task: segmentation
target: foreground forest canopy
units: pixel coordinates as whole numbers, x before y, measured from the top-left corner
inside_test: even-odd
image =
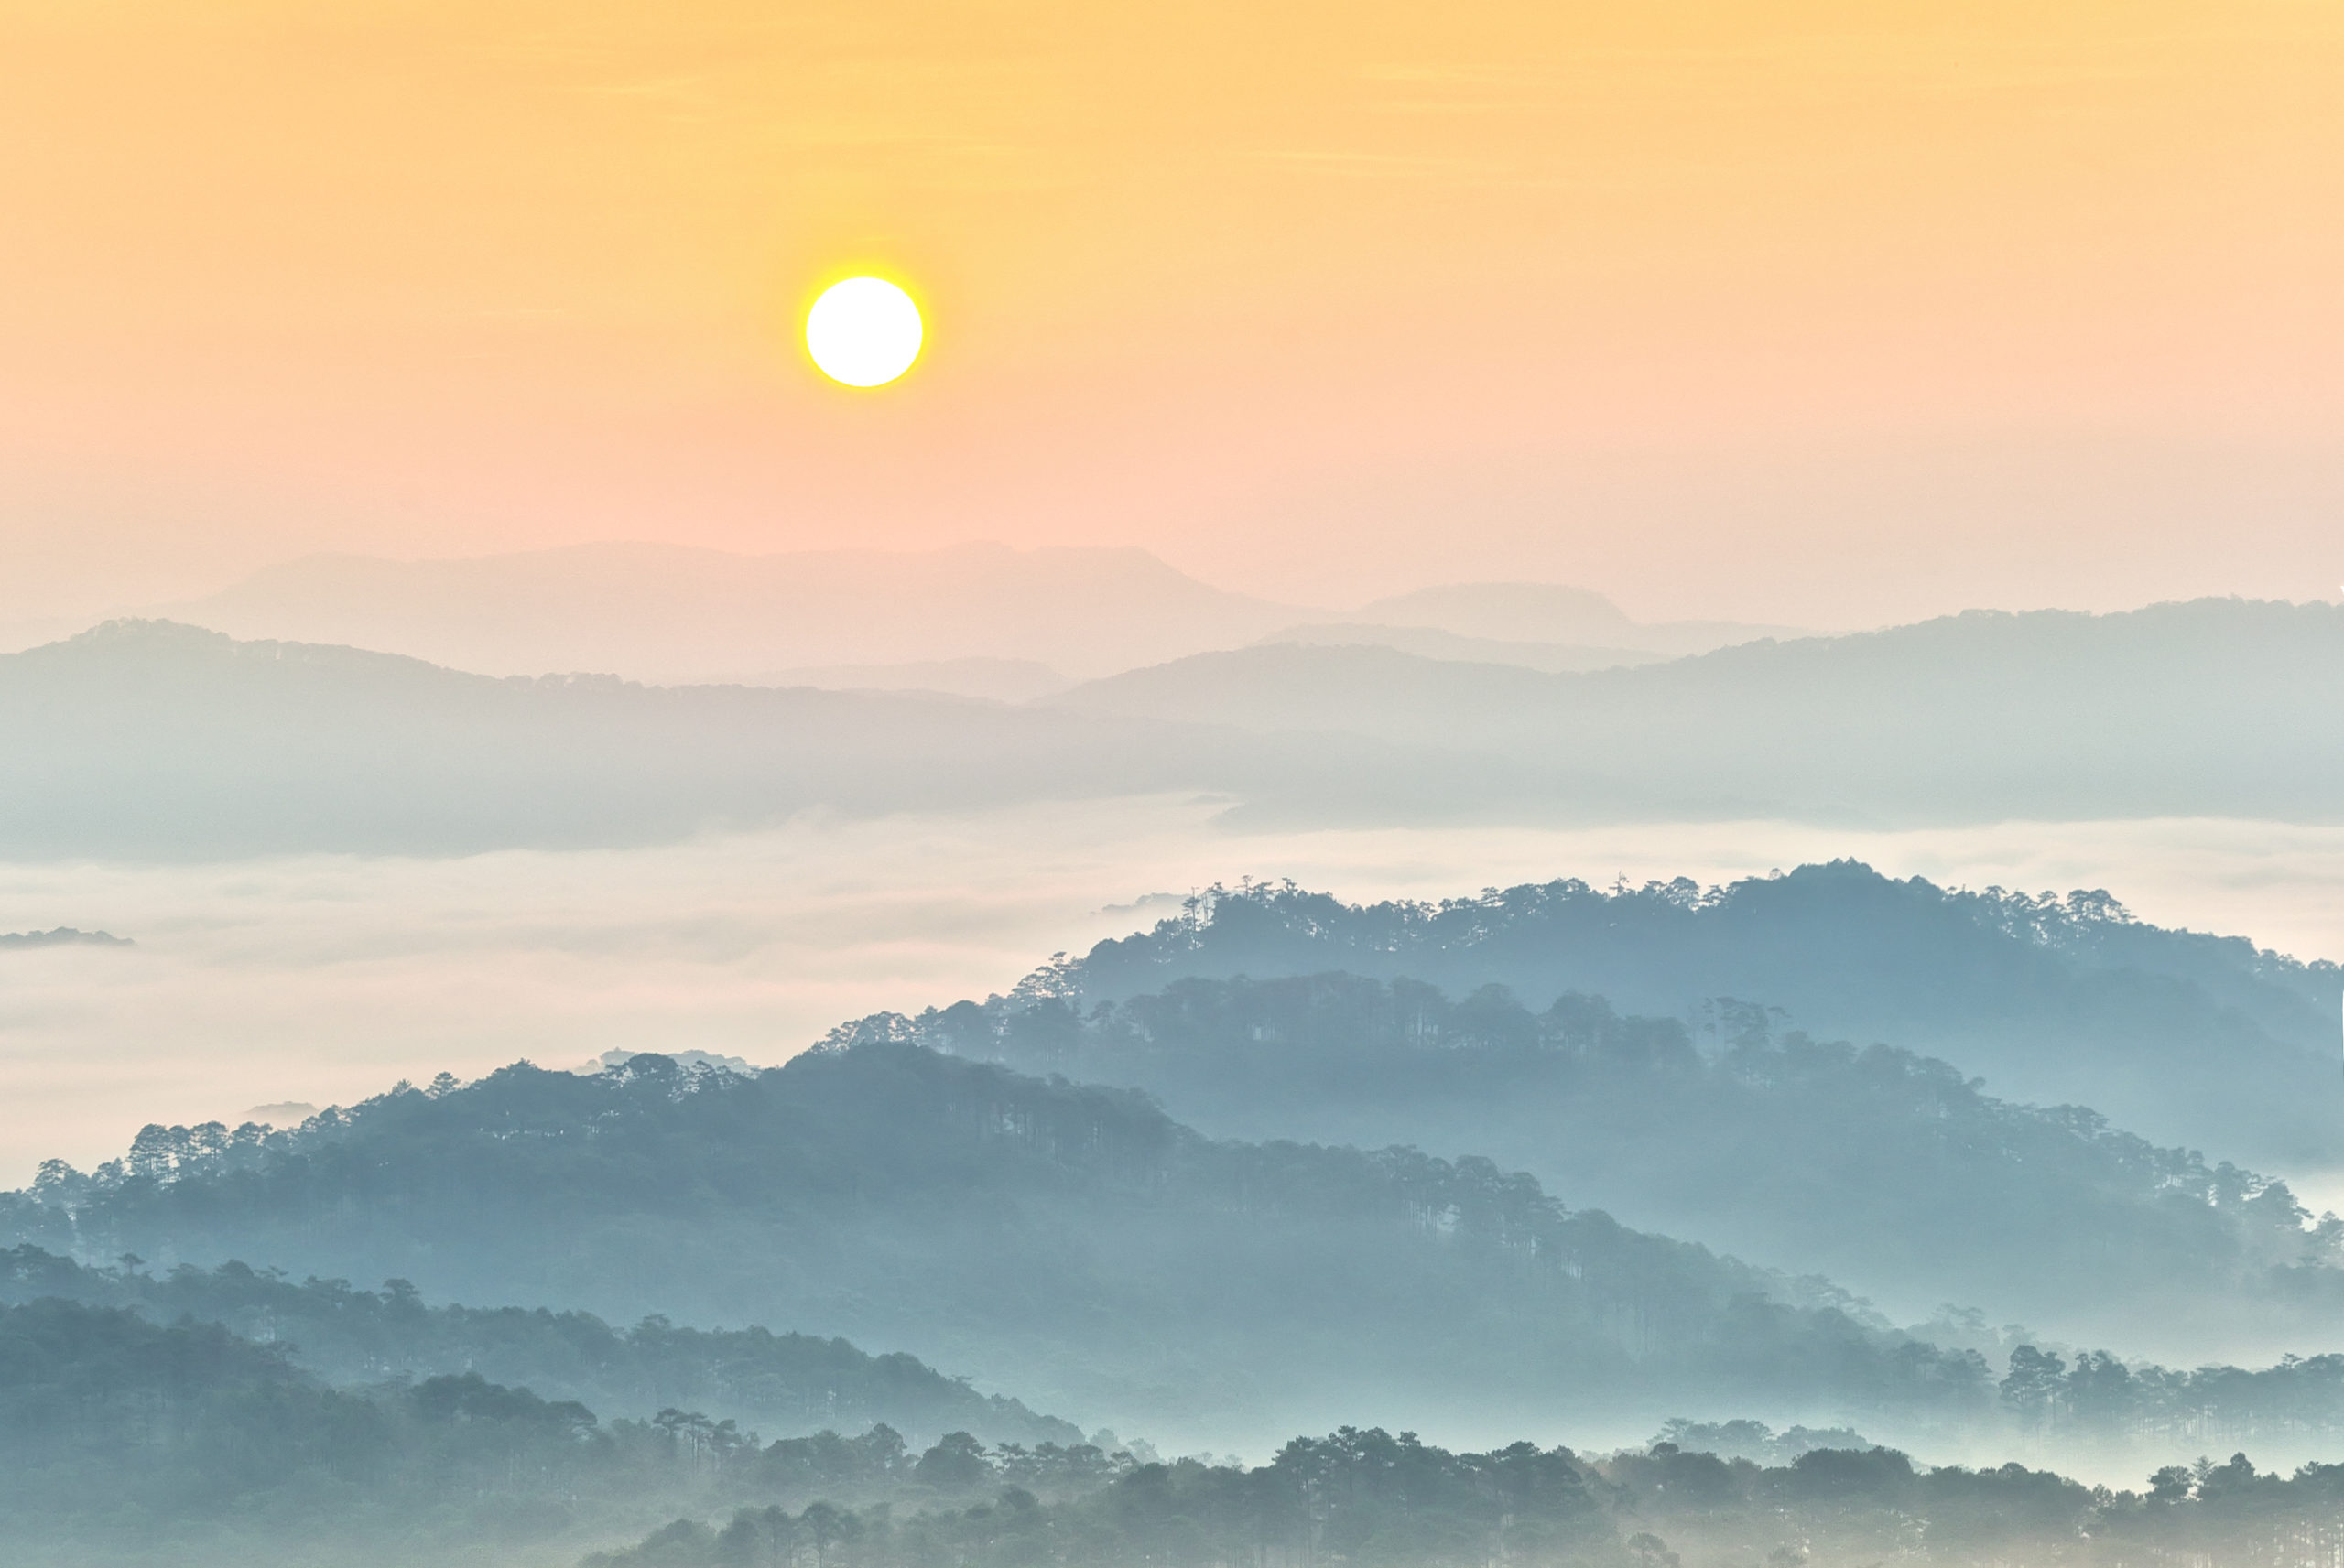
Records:
[[[1486,1568],[1491,1563],[1581,1563],[1599,1568],[1930,1561],[2317,1563],[2344,1541],[2344,1466],[2308,1465],[2288,1476],[2259,1472],[2244,1454],[2161,1468],[2134,1488],[2091,1487],[2024,1465],[1926,1467],[1850,1434],[1772,1465],[1688,1445],[1720,1433],[1678,1423],[1649,1446],[1599,1456],[1529,1443],[1462,1454],[1371,1428],[1286,1442],[1269,1464],[1156,1459],[1145,1449],[985,1443],[959,1432],[917,1450],[888,1428],[774,1441],[683,1409],[626,1422],[466,1374],[336,1390],[294,1370],[279,1351],[202,1324],[157,1325],[130,1312],[49,1299],[0,1310],[0,1521],[13,1548],[51,1562],[558,1563],[584,1552],[589,1568],[1015,1568],[1034,1563],[1233,1565],[1309,1560],[1400,1568]]]
[[[1141,1465],[1095,1493],[1048,1504],[1017,1485],[967,1509],[922,1511],[741,1509],[724,1521],[676,1520],[629,1549],[591,1555],[585,1568],[726,1568],[818,1561],[857,1568],[1017,1568],[1027,1563],[1166,1564],[1197,1568],[1318,1561],[1380,1568],[1484,1568],[1496,1563],[1564,1563],[1612,1568],[1875,1564],[1884,1560],[1968,1564],[1996,1563],[2265,1564],[2284,1568],[2327,1563],[2344,1543],[2344,1465],[2308,1465],[2287,1476],[2259,1472],[2244,1454],[2159,1470],[2138,1490],[2092,1487],[2013,1463],[1990,1468],[1920,1467],[1894,1449],[1814,1449],[1771,1468],[1666,1443],[1599,1458],[1522,1442],[1492,1452],[1453,1454],[1403,1433],[1346,1428],[1321,1439],[1294,1439],[1269,1465],[1214,1467],[1193,1461]]]
[[[670,1407],[636,1420],[605,1421],[587,1406],[493,1382],[472,1371],[335,1387],[294,1367],[288,1350],[189,1319],[157,1325],[127,1309],[95,1307],[51,1297],[0,1310],[0,1526],[14,1547],[34,1546],[47,1562],[233,1560],[239,1552],[325,1552],[334,1561],[505,1561],[502,1552],[583,1534],[604,1537],[665,1508],[718,1497],[869,1498],[884,1484],[926,1497],[961,1492],[966,1454],[984,1454],[1046,1494],[1098,1484],[1138,1461],[1081,1442],[985,1446],[963,1431],[920,1450],[883,1423],[851,1440],[828,1432],[767,1443],[735,1421]]]
[[[858,1021],[779,1069],[636,1054],[594,1073],[513,1065],[468,1084],[446,1074],[288,1127],[154,1124],[93,1171],[53,1161],[0,1203],[0,1421],[25,1455],[0,1504],[61,1562],[264,1557],[301,1538],[390,1562],[868,1564],[1568,1562],[1638,1568],[1927,1560],[2269,1561],[2336,1543],[2344,1483],[2323,1461],[2344,1435],[2344,1225],[2243,1163],[2141,1136],[2084,1105],[2030,1105],[1948,1056],[1818,1034],[1785,1006],[1719,989],[1641,1012],[1569,982],[1586,972],[1651,989],[1768,968],[1814,1005],[1924,1018],[1937,997],[1969,997],[1977,1030],[2026,1033],[2089,1070],[2114,1044],[2071,1021],[2161,1017],[2248,1046],[2233,1100],[2252,1105],[2295,1070],[2335,970],[2132,920],[2112,898],[1953,892],[1841,863],[1718,889],[1550,884],[1439,903],[1353,907],[1285,885],[1214,890],[1153,931],[1043,967],[1008,995]],[[1522,1432],[1537,1440],[1477,1454],[1333,1424],[1357,1408],[1405,1413],[1458,1448]],[[2142,1035],[2143,1060],[2186,1059],[2183,1036]]]

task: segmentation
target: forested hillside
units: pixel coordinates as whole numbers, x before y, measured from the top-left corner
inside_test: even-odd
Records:
[[[232,1561],[239,1550],[301,1544],[365,1562],[428,1543],[472,1562],[489,1542],[545,1532],[571,1509],[549,1506],[619,1460],[615,1444],[587,1410],[463,1378],[440,1379],[371,1398],[331,1389],[293,1370],[279,1353],[212,1325],[150,1324],[127,1312],[49,1300],[0,1310],[0,1528],[25,1562]]]
[[[128,1161],[83,1176],[55,1166],[0,1208],[13,1237],[57,1251],[208,1264],[233,1259],[329,1277],[404,1277],[431,1299],[557,1301],[625,1321],[652,1312],[704,1323],[773,1323],[903,1347],[1067,1415],[1138,1427],[1161,1440],[1291,1429],[1293,1414],[1371,1397],[1434,1422],[1632,1423],[1640,1429],[1667,1414],[1883,1411],[1903,1423],[1960,1419],[1993,1397],[1982,1361],[1894,1336],[1819,1282],[1794,1282],[1557,1203],[1533,1180],[1476,1159],[1202,1139],[1131,1093],[1044,1081],[909,1046],[885,1044],[815,1054],[752,1078],[644,1057],[589,1076],[514,1066],[471,1086],[398,1090],[290,1133],[153,1129]]]
[[[960,1432],[922,1449],[883,1424],[852,1439],[830,1432],[765,1443],[755,1431],[693,1411],[665,1409],[642,1421],[606,1420],[584,1405],[486,1380],[475,1372],[336,1387],[296,1368],[284,1350],[204,1323],[154,1324],[128,1309],[92,1307],[50,1296],[0,1310],[0,1547],[10,1562],[69,1564],[279,1562],[499,1564],[568,1563],[588,1545],[641,1531],[675,1509],[780,1499],[829,1510],[880,1498],[925,1507],[996,1487],[1004,1468],[1044,1498],[1085,1492],[1132,1468],[1133,1457],[1079,1444],[985,1444]],[[970,1454],[987,1456],[980,1476],[971,1476]]]
[[[954,1432],[922,1448],[886,1427],[777,1440],[680,1408],[633,1422],[468,1374],[335,1387],[293,1368],[284,1352],[211,1325],[168,1324],[51,1297],[0,1310],[0,1528],[13,1553],[39,1563],[218,1564],[255,1561],[546,1568],[586,1555],[587,1568],[905,1568],[1328,1561],[1402,1568],[1473,1568],[1492,1562],[1641,1568],[1805,1563],[2045,1561],[2117,1564],[2176,1556],[2265,1561],[2282,1546],[2309,1562],[2344,1540],[2344,1471],[2313,1463],[2284,1477],[2246,1459],[2158,1466],[2129,1489],[2093,1487],[2021,1465],[1929,1467],[1846,1431],[1772,1435],[1755,1422],[1668,1422],[1663,1438],[1604,1455],[1525,1442],[1465,1454],[1374,1428],[1285,1441],[1264,1465],[1047,1443],[988,1443]]]
[[[584,1312],[425,1304],[412,1282],[392,1279],[377,1292],[338,1280],[292,1280],[233,1260],[208,1271],[185,1265],[158,1276],[130,1257],[111,1267],[84,1266],[27,1244],[0,1253],[0,1303],[55,1297],[92,1305],[133,1307],[153,1321],[215,1323],[255,1341],[282,1346],[289,1363],[336,1384],[472,1372],[500,1383],[526,1385],[547,1398],[585,1402],[607,1416],[646,1418],[662,1408],[689,1407],[776,1436],[885,1424],[923,1444],[949,1431],[966,1431],[989,1442],[1081,1444],[1081,1428],[1033,1411],[1013,1398],[981,1393],[902,1353],[871,1356],[846,1341],[765,1329],[702,1330],[652,1317],[620,1330]]]
[[[1621,1011],[1714,1024],[1708,1007],[1720,997],[1785,1011],[1782,1026],[1865,1046],[1880,1042],[1944,1059],[2010,1100],[2085,1105],[2154,1141],[2202,1150],[2210,1161],[2314,1167],[2344,1162],[2344,1075],[2339,1075],[2338,1019],[2344,978],[2331,961],[2300,962],[2249,943],[2139,923],[2103,891],[2043,897],[1888,879],[1856,862],[1836,862],[1706,890],[1687,880],[1606,891],[1575,881],[1529,884],[1444,902],[1356,905],[1286,884],[1213,889],[1149,932],[1106,943],[1034,983],[1091,1002],[1124,1000],[1186,978],[1294,978],[1334,971],[1429,983],[1460,999],[1499,984],[1536,1013],[1569,991],[1604,997]],[[1713,1054],[1727,1040],[1711,1028],[1697,1043]]]
[[[1782,1267],[1825,1272],[1917,1320],[1948,1301],[1976,1305],[2060,1337],[2177,1357],[2272,1354],[2321,1336],[2344,1293],[2344,1220],[2315,1221],[2280,1182],[2137,1138],[2076,1107],[2045,1110],[1993,1098],[1948,1064],[1889,1047],[1818,1042],[1746,1004],[1711,1007],[1712,1038],[1673,1018],[1621,1017],[1601,1000],[1569,992],[1536,1014],[1494,985],[1456,1000],[1425,983],[1327,974],[1275,981],[1193,979],[1080,1012],[1065,998],[1028,995],[855,1025],[849,1035],[908,1037],[976,1058],[1147,1089],[1174,1114],[1218,1134],[1476,1150],[1626,1220]]]

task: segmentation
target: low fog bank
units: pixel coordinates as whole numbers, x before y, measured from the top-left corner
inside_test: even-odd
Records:
[[[1849,835],[1778,823],[1242,835],[1193,796],[844,817],[620,850],[0,866],[0,1058],[30,1182],[0,1200],[0,1388],[19,1457],[0,1511],[54,1558],[535,1563],[642,1568],[1087,1564],[1281,1545],[1297,1498],[1357,1563],[1465,1568],[1499,1557],[1597,1568],[1863,1568],[1889,1553],[2123,1563],[2344,1539],[2344,1223],[2314,1222],[2268,1165],[2152,1141],[2085,1108],[2025,1105],[1956,1045],[2007,1034],[2121,1088],[2118,1046],[2187,1087],[2189,1049],[2320,1054],[2336,970],[2160,925],[2239,930],[2308,958],[2331,950],[2344,829],[2198,820]],[[1851,1000],[1869,1002],[1888,1043],[1809,1033]],[[1936,1061],[1897,1032],[1936,1018],[1970,1024]],[[1328,1512],[1329,1489],[1372,1475],[1369,1513]],[[1229,880],[1240,865],[1337,894]],[[166,1379],[167,1398],[120,1382],[124,1366]]]
[[[212,864],[0,863],[0,931],[108,930],[135,946],[0,949],[0,1083],[19,1112],[0,1125],[0,1181],[24,1181],[40,1158],[103,1159],[149,1120],[230,1122],[273,1102],[349,1103],[401,1076],[475,1076],[518,1055],[566,1066],[615,1049],[700,1049],[771,1065],[801,1049],[841,1020],[1006,990],[1043,956],[1150,926],[1191,891],[1240,875],[1287,876],[1348,898],[1432,897],[1558,874],[1719,882],[1844,854],[1950,885],[2118,889],[2143,920],[2236,933],[2306,957],[2344,952],[2332,889],[2344,876],[2344,830],[2248,822],[2132,822],[1878,833],[1757,821],[1557,829],[1477,827],[1235,834],[1217,825],[1214,803],[1158,797],[854,820],[810,814],[779,828],[624,850],[439,858],[289,856]],[[2269,1163],[2306,1195],[2325,1194],[2320,1168]]]

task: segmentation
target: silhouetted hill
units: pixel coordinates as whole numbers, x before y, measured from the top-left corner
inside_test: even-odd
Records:
[[[1428,659],[1515,666],[1554,673],[1600,670],[1660,662],[1671,655],[1622,647],[1546,642],[1510,641],[1460,635],[1433,627],[1399,626],[1353,621],[1290,625],[1256,640],[1261,646],[1286,644],[1324,647],[1382,647]],[[1054,695],[1068,688],[1063,686],[1036,696]]]
[[[775,1323],[901,1346],[1062,1411],[1137,1423],[1161,1441],[1255,1439],[1291,1428],[1297,1413],[1363,1399],[1444,1422],[1652,1420],[1723,1400],[1769,1416],[1877,1407],[1914,1422],[1970,1411],[1991,1393],[1982,1362],[1904,1342],[1839,1309],[1843,1298],[1557,1205],[1529,1177],[1411,1152],[1208,1141],[1131,1093],[1044,1081],[905,1045],[813,1054],[755,1077],[685,1071],[651,1055],[586,1077],[519,1065],[437,1096],[404,1088],[287,1135],[154,1129],[126,1163],[81,1178],[54,1169],[4,1206],[7,1230],[40,1246],[178,1263],[236,1258],[326,1276],[406,1277],[433,1298],[563,1301],[623,1321],[653,1312],[697,1322]]]
[[[848,550],[754,555],[641,543],[607,543],[478,557],[405,562],[357,556],[316,556],[275,566],[206,598],[160,607],[155,613],[246,639],[342,643],[407,654],[459,668],[511,676],[588,668],[659,683],[756,680],[793,668],[1026,663],[1091,677],[1251,641],[1275,630],[1328,619],[1379,623],[1373,641],[1412,634],[1521,644],[1593,644],[1628,656],[1551,666],[1576,669],[1698,652],[1793,630],[1723,622],[1636,623],[1599,593],[1549,584],[1464,584],[1398,595],[1347,617],[1213,589],[1137,548],[1018,548],[978,543],[925,551]],[[1048,690],[1028,675],[1009,687],[997,673],[972,695]]]
[[[1411,656],[1387,648],[1275,646],[1208,654],[1081,686],[1049,701],[1130,717],[1236,723],[1264,732],[1338,731],[1492,760],[1494,769],[1599,811],[1637,816],[1733,814],[1894,823],[1989,821],[2009,816],[2087,817],[2218,815],[2328,821],[2344,812],[2344,742],[2320,717],[2344,707],[2344,607],[2208,600],[2114,614],[1974,612],[1878,633],[1745,645],[1643,667],[1567,675]]]
[[[653,687],[604,676],[489,677],[351,648],[245,642],[168,622],[114,622],[66,642],[0,658],[0,855],[229,855],[306,849],[446,852],[508,846],[565,847],[661,841],[708,828],[765,824],[816,804],[864,811],[1195,788],[1241,788],[1318,769],[1310,747],[1287,757],[1251,737],[919,694],[730,687]]]
[[[1569,880],[1444,903],[1356,905],[1288,886],[1215,891],[1187,914],[1125,940],[1102,942],[1064,979],[1090,1000],[1123,1000],[1187,977],[1265,979],[1337,971],[1427,982],[1460,998],[1496,983],[1541,1012],[1567,991],[1604,997],[1622,1011],[1690,1018],[1710,999],[1727,997],[1787,1010],[1790,1024],[1821,1037],[1884,1042],[1946,1059],[2011,1099],[2086,1105],[2160,1142],[2204,1149],[2214,1157],[2288,1168],[2344,1162],[2344,1091],[2336,1054],[2344,972],[2259,950],[2250,943],[2134,922],[2102,891],[2057,899],[1938,889],[1922,879],[1896,881],[1850,861],[1704,891],[1687,881],[1608,892]]]
[[[1295,608],[1210,588],[1140,549],[1084,547],[1022,549],[981,543],[928,551],[851,550],[754,555],[640,543],[612,543],[471,558],[399,561],[356,556],[315,556],[266,569],[226,589],[158,613],[241,638],[352,644],[503,676],[586,669],[662,682],[737,681],[795,666],[1019,659],[1090,676],[1251,639],[1301,614]]]
[[[1455,1000],[1419,981],[1322,974],[1288,979],[1191,979],[1078,1013],[1064,999],[1030,994],[857,1025],[855,1033],[907,1035],[971,1057],[1146,1089],[1180,1118],[1217,1134],[1476,1150],[1639,1227],[1687,1237],[1773,1266],[1828,1273],[1915,1321],[1954,1301],[2075,1343],[2111,1343],[2168,1357],[2265,1354],[2322,1337],[2344,1291],[2344,1221],[2317,1227],[2283,1184],[2119,1131],[2080,1107],[2043,1109],[1995,1099],[1948,1064],[1884,1046],[1856,1047],[1781,1032],[1762,1007],[1718,1004],[1699,1033],[1677,1018],[1621,1017],[1600,1000],[1570,992],[1536,1014],[1495,985]]]
[[[0,949],[82,946],[129,946],[134,945],[129,939],[115,936],[104,931],[84,932],[75,928],[60,926],[49,930],[16,933],[0,933]]]
[[[1415,657],[1386,648],[1264,646],[1138,672],[1025,707],[914,693],[737,687],[646,687],[598,676],[493,678],[343,647],[248,642],[166,622],[122,622],[0,660],[0,855],[220,856],[297,849],[429,851],[643,843],[771,821],[813,806],[861,812],[1181,791],[1231,797],[1239,815],[1292,824],[1776,815],[1906,822],[2195,812],[2322,817],[2344,796],[2344,752],[2306,717],[2339,698],[2340,610],[2208,601],[2121,616],[1968,617],[1863,637],[1742,648],[1664,665],[1575,676]]]
[[[1461,637],[1522,643],[1578,644],[1634,650],[1663,656],[1694,654],[1764,638],[1805,635],[1799,628],[1698,620],[1641,624],[1630,618],[1606,596],[1582,588],[1532,582],[1487,582],[1436,586],[1379,600],[1359,611],[1355,620],[1400,627],[1436,628]]]
[[[1030,661],[975,658],[880,665],[823,665],[745,673],[746,684],[781,687],[804,686],[840,690],[921,691],[1007,702],[1024,701],[1065,690],[1075,683],[1046,665]]]

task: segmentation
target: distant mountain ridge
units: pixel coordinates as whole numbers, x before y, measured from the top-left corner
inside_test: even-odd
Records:
[[[84,946],[128,946],[134,945],[130,939],[116,936],[105,931],[86,932],[71,927],[60,926],[48,930],[0,934],[0,949]]]
[[[975,695],[1024,697],[1064,684],[1257,639],[1317,621],[1388,622],[1365,640],[1447,634],[1501,650],[1506,644],[1600,643],[1644,659],[1698,651],[1787,630],[1704,622],[1639,625],[1601,594],[1552,584],[1464,584],[1399,596],[1351,616],[1214,589],[1135,547],[1015,547],[977,542],[926,551],[843,550],[754,554],[616,541],[487,557],[408,561],[326,554],[279,564],[211,595],[144,611],[249,639],[352,644],[495,676],[589,671],[659,683],[775,682],[777,675],[820,686],[934,687]]]
[[[1333,622],[1289,626],[1258,639],[1256,645],[1383,648],[1426,659],[1517,666],[1553,673],[1593,671],[1661,662],[1670,655],[1631,647],[1541,641],[1506,641],[1463,635],[1440,629],[1356,622]]]
[[[667,841],[715,828],[765,826],[819,805],[864,812],[1263,784],[1329,754],[1322,745],[1290,759],[1238,732],[1130,721],[918,693],[719,687],[653,688],[605,676],[490,677],[348,647],[250,642],[170,622],[123,622],[0,661],[0,856],[129,855],[166,859],[312,849],[445,853],[515,845],[554,848]]]
[[[1544,789],[1602,814],[1646,816],[1771,816],[1880,825],[2206,814],[2329,822],[2344,814],[2344,741],[2323,716],[2344,709],[2344,606],[2204,600],[2113,614],[1976,611],[1880,632],[1745,644],[1641,667],[1566,674],[1412,656],[1386,647],[1261,646],[1199,655],[1080,686],[1047,702],[1131,718],[1237,724],[1262,733],[1340,733],[1483,761],[1492,788]]]
[[[248,642],[171,622],[122,622],[0,660],[0,855],[219,856],[307,849],[444,853],[494,848],[639,844],[776,822],[814,806],[859,814],[1183,792],[1215,798],[1236,822],[1287,826],[1754,818],[1884,826],[2203,815],[2328,822],[2344,811],[2344,741],[2317,717],[2344,707],[2344,608],[2204,601],[2121,615],[1970,615],[1862,636],[1747,645],[1645,666],[1576,674],[1416,656],[1388,647],[1268,645],[1194,656],[1018,705],[909,691],[644,685],[602,675],[495,678],[345,646]]]
[[[345,643],[418,657],[454,668],[505,676],[591,670],[661,683],[751,680],[780,669],[934,664],[971,659],[1022,661],[1086,677],[1248,640],[1305,613],[1297,608],[1210,588],[1138,548],[961,546],[929,551],[840,550],[761,555],[639,543],[610,543],[472,558],[400,561],[357,556],[314,556],[271,568],[215,594],[152,612],[247,639]]]
[[[1716,621],[1635,622],[1602,593],[1562,585],[1524,582],[1483,582],[1436,586],[1375,600],[1356,612],[1357,621],[1438,630],[1464,637],[1504,643],[1612,647],[1663,657],[1698,654],[1748,642],[1813,635],[1801,628]]]

